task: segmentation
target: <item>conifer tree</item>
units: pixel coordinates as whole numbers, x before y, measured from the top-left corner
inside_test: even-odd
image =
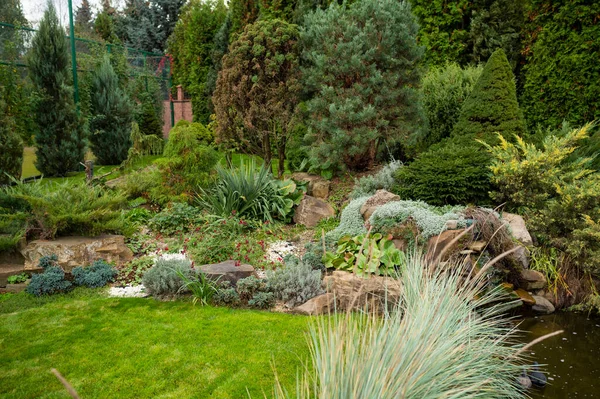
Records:
[[[77,36],[90,36],[93,32],[93,28],[92,11],[90,5],[89,0],[83,0],[81,4],[77,9],[75,13],[75,32]]]
[[[10,177],[20,178],[23,160],[23,144],[18,134],[15,129],[15,125],[11,116],[6,111],[6,105],[0,96],[0,155],[0,185],[10,182]],[[2,88],[0,86],[0,94],[4,95]]]
[[[232,22],[231,31],[233,33],[240,33],[246,25],[253,23],[258,17],[260,10],[259,0],[231,0],[228,5],[231,15]]]
[[[97,162],[103,165],[114,165],[119,164],[127,158],[128,151],[131,146],[130,132],[132,119],[132,107],[129,99],[126,94],[119,86],[118,78],[112,67],[109,59],[106,55],[102,62],[96,69],[92,78],[91,117],[89,122],[90,130],[90,140],[94,154],[97,158]]]
[[[473,15],[470,26],[470,40],[472,43],[472,60],[477,63],[485,62],[497,48],[501,48],[504,50],[511,66],[514,70],[516,66],[520,55],[521,45],[521,34],[524,27],[526,14],[525,9],[525,1],[503,0],[476,0]]]
[[[226,17],[218,32],[215,35],[213,42],[213,48],[211,54],[212,64],[207,74],[205,89],[205,94],[208,99],[208,113],[210,114],[214,113],[214,106],[212,100],[212,96],[216,87],[216,85],[218,74],[222,67],[222,59],[228,51],[232,23],[231,18],[231,14],[229,11]]]
[[[490,57],[474,87],[464,104],[458,121],[454,127],[453,136],[468,136],[474,139],[489,140],[495,141],[495,134],[500,132],[507,140],[512,140],[515,135],[523,136],[526,132],[525,122],[517,100],[514,76],[505,53],[502,49],[498,49]]]
[[[141,109],[139,114],[137,118],[138,125],[141,132],[146,135],[154,135],[162,138],[163,134],[161,121],[156,111],[152,97],[149,93],[145,93],[147,94],[142,95],[141,103]]]
[[[35,138],[37,150],[36,168],[46,176],[64,176],[67,172],[76,170],[84,159],[85,149],[85,139],[83,123],[77,112],[73,97],[73,90],[67,42],[53,5],[49,2],[38,30],[33,40],[29,60],[30,76],[41,97],[38,101],[36,113],[36,117],[39,128]]]
[[[332,5],[326,10],[319,9],[305,17],[305,29],[301,35],[304,46],[303,58],[308,62],[303,71],[304,87],[314,95],[307,103],[309,135],[313,143],[310,153],[311,166],[325,170],[345,169],[361,169],[374,165],[379,148],[386,144],[390,147],[400,143],[419,127],[422,117],[422,107],[419,97],[418,86],[421,78],[423,49],[416,42],[418,25],[408,3],[395,0],[365,0],[345,6]]]

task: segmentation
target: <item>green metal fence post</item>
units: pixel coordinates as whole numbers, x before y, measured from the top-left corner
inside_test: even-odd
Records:
[[[72,67],[74,90],[74,100],[78,110],[79,110],[79,93],[78,88],[77,69],[76,52],[75,41],[74,28],[73,15],[72,0],[68,0],[69,18],[70,28],[69,26],[70,32],[71,56],[72,62]]]

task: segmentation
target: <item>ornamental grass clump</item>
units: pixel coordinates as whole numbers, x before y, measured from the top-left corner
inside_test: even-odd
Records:
[[[431,399],[444,398],[526,398],[516,379],[522,369],[524,348],[515,342],[515,330],[503,314],[513,303],[501,302],[504,295],[499,288],[484,292],[485,270],[466,282],[461,278],[462,268],[457,264],[450,268],[435,267],[422,258],[414,256],[407,260],[406,267],[400,279],[403,288],[399,302],[391,311],[382,317],[361,313],[348,313],[342,317],[316,318],[313,323],[308,340],[312,356],[311,364],[307,364],[292,395],[278,383],[275,388],[275,398],[376,398],[380,399],[397,398]]]

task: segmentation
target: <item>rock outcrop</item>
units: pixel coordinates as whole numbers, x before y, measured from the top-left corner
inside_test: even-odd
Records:
[[[374,195],[369,198],[363,205],[360,210],[361,215],[366,222],[371,216],[377,208],[387,203],[400,200],[399,196],[382,189],[376,191]]]
[[[399,281],[390,277],[370,276],[366,277],[362,277],[352,273],[344,271],[334,271],[331,275],[324,278],[324,284],[328,292],[333,294],[335,298],[337,306],[337,311],[356,310],[361,310],[378,311],[383,309],[386,305],[390,306],[399,300],[401,292],[401,285]]]
[[[248,264],[239,263],[233,260],[230,260],[219,263],[213,264],[208,264],[200,266],[200,270],[210,279],[221,282],[228,281],[235,286],[238,280],[248,277],[254,274],[255,268]]]
[[[529,246],[533,245],[533,241],[531,236],[527,229],[523,218],[519,215],[505,212],[503,212],[501,216],[504,221],[509,225],[511,232],[512,236],[524,245]]]
[[[323,219],[335,216],[335,212],[332,206],[320,199],[307,195],[305,195],[296,209],[293,219],[296,224],[302,224],[310,228],[315,227],[321,219]]]
[[[546,287],[547,281],[544,275],[538,271],[532,270],[522,270],[520,273],[520,286],[528,291],[538,290]]]
[[[330,187],[330,182],[317,175],[313,175],[306,173],[295,173],[292,175],[292,179],[298,182],[307,182],[307,194],[314,197],[324,200],[328,198]]]
[[[311,299],[299,306],[298,306],[292,310],[294,313],[306,315],[319,315],[328,313],[332,313],[336,310],[335,307],[335,297],[333,293],[325,293]]]
[[[105,235],[96,237],[62,237],[55,240],[35,240],[30,242],[21,252],[25,259],[24,270],[33,270],[38,268],[39,259],[44,256],[57,255],[59,265],[67,272],[78,266],[84,266],[89,265],[95,261],[101,259],[113,264],[120,265],[129,261],[133,258],[133,253],[125,243],[125,238],[120,235]]]
[[[532,310],[535,312],[543,314],[549,314],[554,313],[555,309],[554,305],[547,299],[544,297],[536,295],[534,295],[533,298],[535,300],[535,304],[532,306]]]

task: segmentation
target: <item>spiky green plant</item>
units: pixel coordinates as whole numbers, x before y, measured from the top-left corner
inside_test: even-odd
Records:
[[[315,319],[308,338],[312,356],[312,364],[307,365],[292,395],[279,384],[275,387],[275,398],[380,398],[442,399],[459,398],[526,398],[515,378],[520,374],[523,360],[519,345],[514,342],[515,330],[503,315],[511,303],[499,302],[503,295],[500,290],[482,291],[486,276],[478,275],[465,283],[461,277],[462,269],[458,266],[430,272],[432,266],[419,257],[411,257],[400,279],[403,287],[399,304],[383,318],[365,313]]]
[[[211,214],[223,217],[234,216],[255,220],[262,220],[271,222],[277,218],[285,220],[290,215],[295,204],[299,202],[302,194],[292,180],[278,181],[272,174],[269,167],[258,168],[254,160],[247,163],[242,162],[239,168],[229,168],[217,167],[218,181],[212,188],[205,190],[201,188],[198,199],[199,205],[208,210]]]

